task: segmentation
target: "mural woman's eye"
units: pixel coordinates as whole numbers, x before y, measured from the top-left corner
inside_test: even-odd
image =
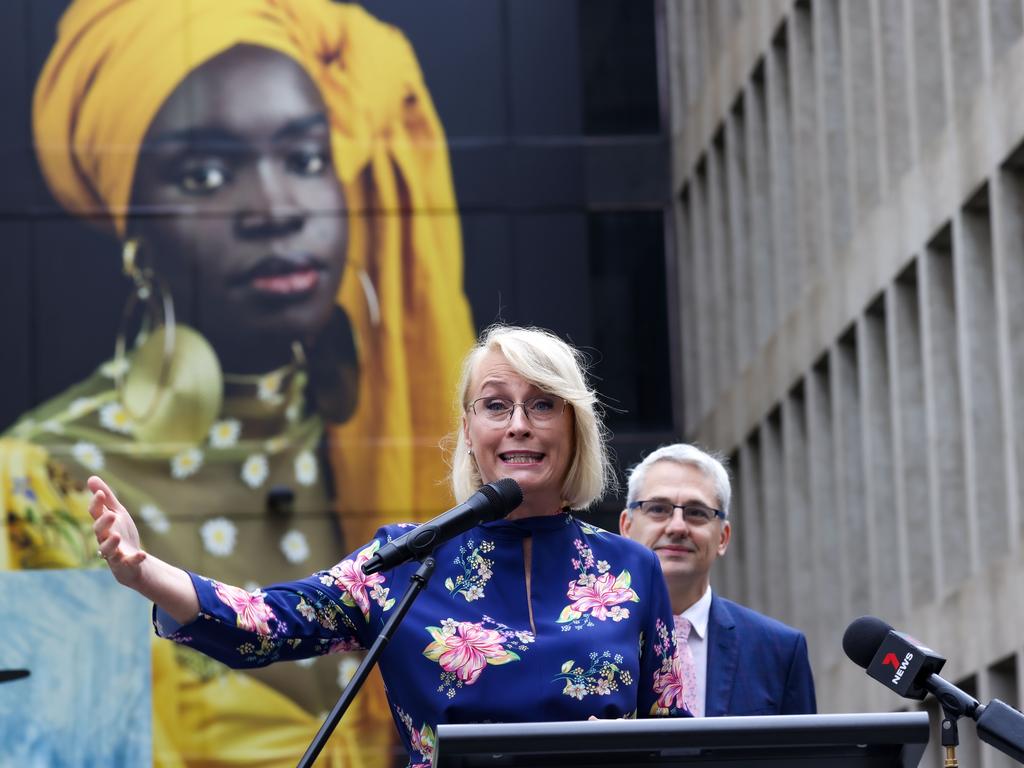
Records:
[[[225,185],[229,179],[228,170],[216,163],[202,163],[200,164],[191,164],[182,169],[179,179],[179,186],[187,193],[200,195],[212,193]]]
[[[288,163],[291,170],[300,175],[309,176],[317,176],[322,174],[327,167],[328,161],[326,151],[320,149],[298,150],[289,156]]]

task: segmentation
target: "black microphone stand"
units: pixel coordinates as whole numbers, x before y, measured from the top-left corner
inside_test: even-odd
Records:
[[[929,683],[932,687],[932,691],[940,703],[943,714],[940,730],[940,741],[944,751],[944,757],[943,768],[958,768],[959,763],[956,754],[956,748],[959,744],[957,720],[965,714],[974,717],[980,703],[937,675],[933,674],[929,678]]]
[[[435,568],[436,563],[433,555],[427,554],[421,561],[420,566],[410,579],[411,583],[394,611],[385,624],[338,700],[297,765],[297,768],[309,768],[317,758],[342,717],[349,707],[402,620],[407,613],[415,599],[426,586]]]
[[[956,749],[959,744],[958,727],[957,722],[964,712],[952,711],[943,704],[942,709],[943,717],[940,727],[940,742],[943,748],[944,755],[943,768],[958,768],[959,764],[956,753]]]
[[[958,768],[956,748],[959,744],[957,722],[964,714],[976,721],[977,732],[981,741],[995,747],[1018,762],[1024,762],[1024,714],[997,699],[984,706],[971,696],[937,675],[931,674],[926,684],[941,704],[944,717],[941,724],[941,743],[944,748],[945,755],[943,768]]]

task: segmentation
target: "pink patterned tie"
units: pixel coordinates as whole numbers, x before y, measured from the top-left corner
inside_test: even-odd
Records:
[[[697,709],[697,682],[695,662],[688,640],[692,625],[688,619],[678,614],[675,618],[675,629],[677,630],[678,640],[677,654],[680,674],[684,687],[684,706],[695,716],[701,716]]]

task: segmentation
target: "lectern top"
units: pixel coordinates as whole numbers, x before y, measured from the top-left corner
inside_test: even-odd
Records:
[[[503,724],[442,725],[438,728],[434,768],[546,768],[634,766],[682,766],[714,764],[718,768],[755,764],[760,768],[825,765],[829,768],[912,768],[917,765],[930,736],[927,712],[667,719],[621,720]]]

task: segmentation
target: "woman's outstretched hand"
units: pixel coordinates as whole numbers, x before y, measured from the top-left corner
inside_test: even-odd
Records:
[[[108,564],[112,573],[119,583],[137,590],[141,585],[141,565],[148,555],[141,547],[137,528],[132,518],[105,481],[95,475],[88,479],[87,484],[93,495],[89,510],[94,521],[93,529],[99,548],[99,554]]]
[[[168,613],[180,624],[186,624],[197,618],[199,607],[198,599],[189,574],[142,550],[138,530],[130,515],[106,483],[99,477],[91,476],[86,483],[93,494],[89,512],[94,520],[93,528],[99,548],[99,553],[107,562],[111,571],[118,582],[139,592]]]

